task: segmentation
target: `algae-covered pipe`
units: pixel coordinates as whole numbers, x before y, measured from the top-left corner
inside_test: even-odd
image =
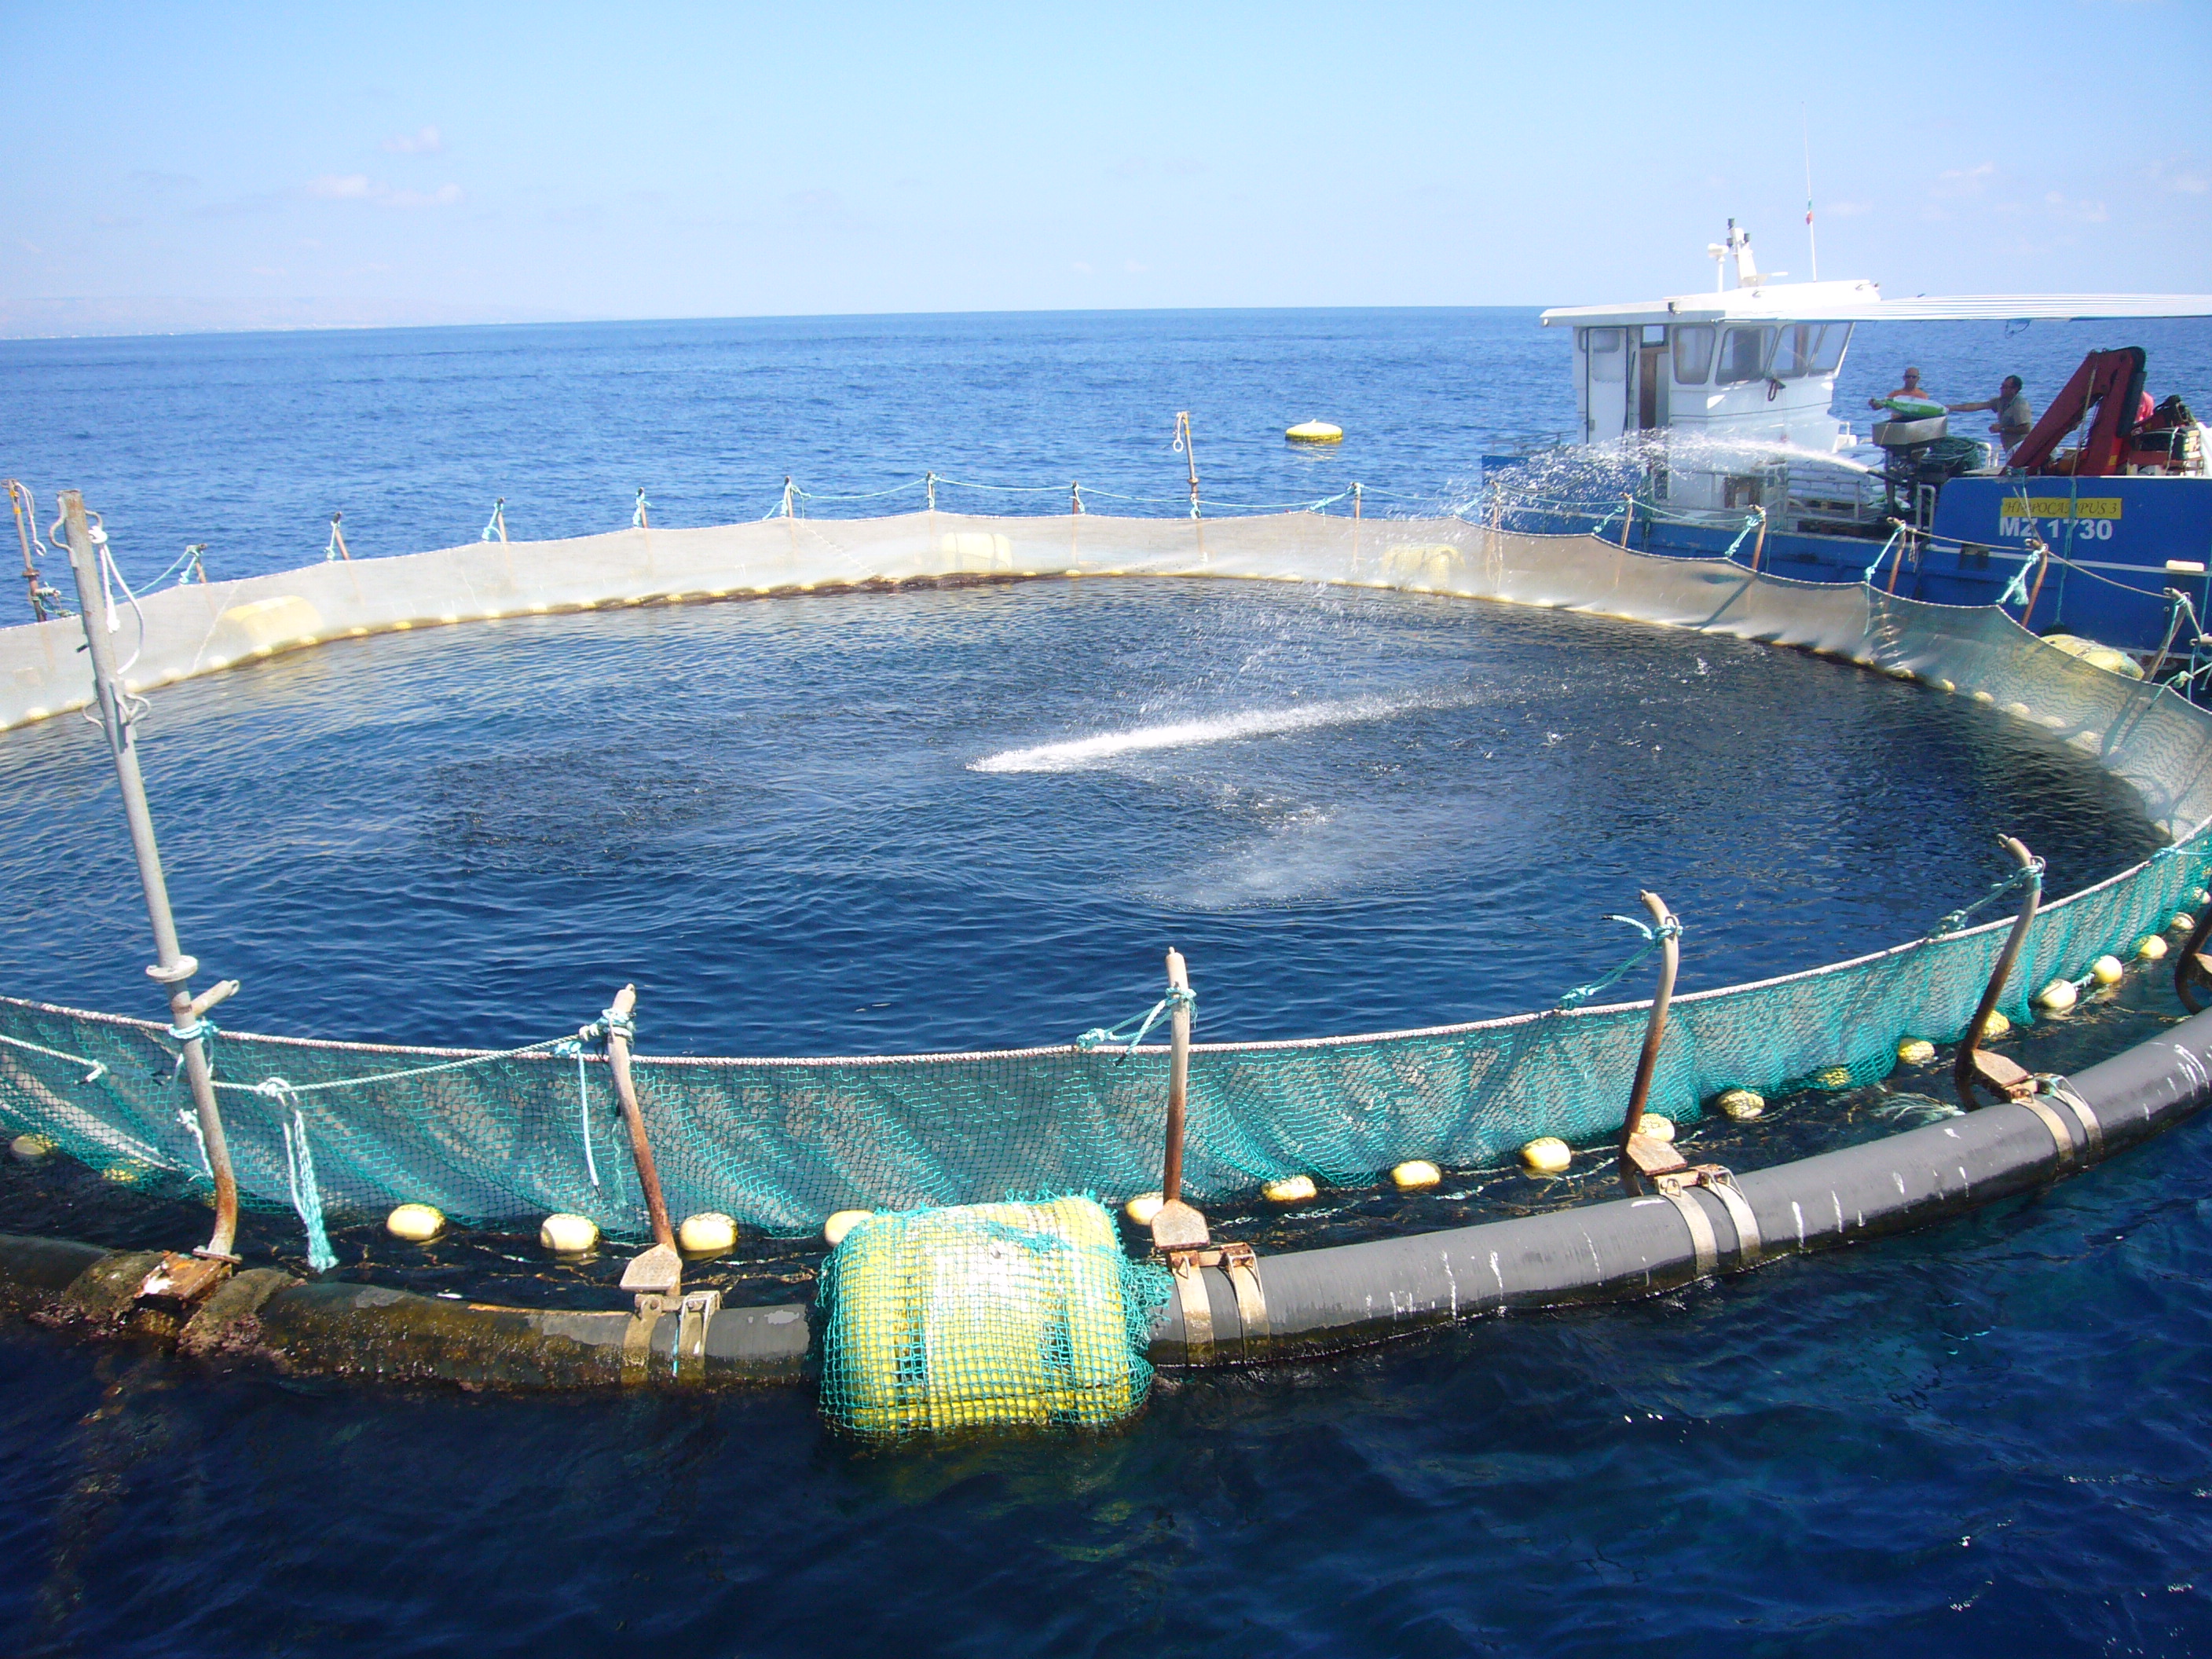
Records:
[[[1718,1242],[1721,1269],[1735,1271],[1777,1254],[1836,1246],[1917,1227],[2039,1186],[2145,1139],[2212,1103],[2212,1012],[2207,1011],[2072,1078],[2069,1087],[2088,1123],[2063,1098],[1996,1105],[1865,1145],[1737,1176],[1736,1185],[1756,1221],[1758,1245],[1749,1251],[1725,1204],[1703,1187],[1688,1190]],[[1245,1333],[1231,1281],[1216,1269],[1205,1270],[1216,1363],[1290,1357],[1356,1346],[1476,1315],[1656,1295],[1696,1278],[1695,1246],[1685,1218],[1665,1197],[1618,1200],[1461,1229],[1258,1258],[1267,1330]],[[1172,1298],[1155,1318],[1149,1357],[1158,1365],[1186,1362],[1180,1304]]]
[[[304,1282],[274,1268],[239,1273],[184,1319],[139,1303],[137,1291],[159,1253],[112,1253],[75,1243],[0,1234],[0,1305],[52,1328],[167,1340],[196,1358],[254,1360],[285,1374],[402,1382],[434,1381],[521,1390],[799,1382],[807,1374],[811,1310],[803,1305],[722,1308],[704,1319],[673,1312],[635,1316],[626,1311],[546,1310],[457,1301],[349,1282]]]

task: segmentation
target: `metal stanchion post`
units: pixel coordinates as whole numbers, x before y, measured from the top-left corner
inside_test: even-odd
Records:
[[[180,948],[136,749],[135,705],[119,675],[108,629],[112,609],[106,601],[100,563],[106,537],[89,525],[80,492],[65,489],[59,497],[102,725],[111,750],[159,960],[145,970],[167,993],[172,1034],[178,1041],[215,1189],[216,1219],[209,1243],[189,1256],[168,1255],[144,1283],[140,1294],[191,1301],[207,1293],[235,1266],[238,1190],[214,1088],[204,1027],[204,1014],[238,989],[237,981],[223,981],[195,998],[189,985],[199,965]]]

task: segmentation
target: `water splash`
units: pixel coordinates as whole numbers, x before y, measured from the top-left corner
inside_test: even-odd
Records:
[[[1386,720],[1416,709],[1466,706],[1464,697],[1404,696],[1359,698],[1254,710],[1204,719],[1153,725],[1001,752],[970,763],[969,770],[985,773],[1063,772],[1081,769],[1133,753],[1186,748],[1313,729]]]

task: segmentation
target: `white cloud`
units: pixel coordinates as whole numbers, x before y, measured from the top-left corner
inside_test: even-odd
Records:
[[[1095,267],[1088,262],[1081,260],[1073,261],[1072,268],[1075,273],[1085,276],[1095,275]]]
[[[2107,222],[2108,214],[2104,202],[2069,198],[2058,191],[2046,192],[2044,198],[2045,207],[2059,217],[2081,222],[2100,223]]]
[[[455,204],[464,198],[459,185],[450,182],[428,191],[397,187],[361,173],[320,175],[308,181],[304,189],[310,197],[323,200],[368,202],[391,208],[405,209]]]
[[[1124,259],[1123,267],[1126,273],[1132,274],[1142,274],[1147,272],[1149,269],[1147,265],[1134,259]]]
[[[414,133],[394,136],[382,141],[380,148],[387,153],[409,155],[441,153],[445,148],[440,130],[435,125],[425,125]]]
[[[1929,187],[1930,195],[1949,198],[1979,195],[1997,171],[1994,162],[1986,161],[1970,167],[1944,170]]]
[[[1821,204],[1818,210],[1821,217],[1847,218],[1864,216],[1875,210],[1872,203],[1846,200]]]

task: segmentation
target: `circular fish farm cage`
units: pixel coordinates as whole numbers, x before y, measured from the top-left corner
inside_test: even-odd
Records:
[[[1458,520],[980,519],[932,512],[473,546],[168,590],[71,618],[0,632],[2,769],[59,836],[0,945],[59,980],[0,1002],[0,1122],[18,1149],[0,1194],[36,1231],[0,1237],[0,1297],[50,1323],[307,1372],[545,1388],[805,1382],[837,1425],[872,1439],[1004,1424],[1110,1424],[1140,1407],[1152,1371],[1331,1352],[1476,1315],[1634,1297],[1939,1218],[2079,1170],[2212,1099],[2212,1024],[2160,1013],[2141,991],[2167,971],[2193,1008],[2211,916],[2212,715],[2035,640],[2005,617]],[[165,1023],[71,1006],[122,1003],[143,960],[80,709],[146,767],[188,933],[238,941],[241,1000],[185,997]],[[245,1232],[180,1255],[234,1173]],[[377,815],[405,793],[430,838],[383,835]],[[59,921],[70,890],[91,889],[90,921]]]

